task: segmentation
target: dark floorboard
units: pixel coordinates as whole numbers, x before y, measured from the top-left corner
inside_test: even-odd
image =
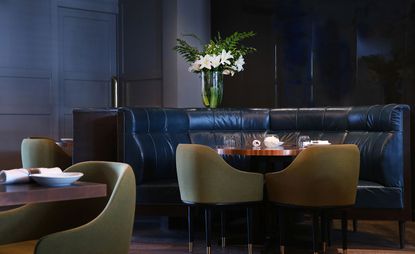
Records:
[[[349,231],[349,254],[364,254],[368,253],[381,254],[398,254],[415,253],[415,222],[407,222],[406,229],[406,246],[404,250],[399,249],[398,223],[390,221],[359,221],[358,228],[358,232],[353,232]],[[184,225],[174,229],[160,229],[160,225],[154,221],[149,221],[136,223],[135,227],[130,252],[130,254],[166,254],[187,253],[187,231]],[[311,235],[307,227],[302,228],[300,227],[298,231],[289,235],[288,246],[286,250],[286,254],[311,253]],[[229,254],[238,254],[247,253],[247,249],[242,242],[228,245],[225,249],[221,249],[217,240],[212,247],[212,253]],[[341,237],[338,221],[334,221],[334,226],[332,235],[333,243],[328,252],[330,254],[341,253]],[[194,254],[205,253],[205,248],[202,227],[196,235]],[[277,253],[276,238],[267,247],[257,244],[254,247],[254,253]],[[229,241],[233,241],[232,238],[239,239],[244,239],[244,230],[236,228],[236,232],[228,232],[230,238]],[[216,233],[215,239],[219,239]]]

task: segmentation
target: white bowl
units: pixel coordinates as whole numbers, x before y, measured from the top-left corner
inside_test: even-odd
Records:
[[[264,145],[268,148],[274,148],[282,145],[285,142],[281,142],[278,137],[273,136],[269,136],[265,138],[263,144],[264,142]]]
[[[278,142],[274,143],[276,142],[264,142],[264,145],[268,148],[275,148],[280,146],[284,144],[284,142],[280,142],[282,141]]]
[[[61,173],[57,173],[35,174],[31,175],[31,178],[39,184],[41,185],[53,187],[58,187],[71,185],[72,183],[76,181],[83,176],[83,173],[77,172],[63,172]]]

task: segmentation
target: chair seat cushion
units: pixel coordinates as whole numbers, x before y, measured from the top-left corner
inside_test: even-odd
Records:
[[[27,241],[12,243],[10,244],[0,245],[0,254],[33,254],[35,249],[36,243],[38,241],[34,240],[29,240],[31,241]]]
[[[158,181],[155,181],[141,184],[136,186],[136,196],[137,204],[171,204],[169,203],[175,204],[182,203],[181,199],[177,180],[162,180]]]
[[[389,208],[394,209],[403,208],[403,192],[401,188],[397,187],[387,187],[375,182],[367,181],[363,180],[359,180],[358,184],[356,200],[355,207],[360,208]]]

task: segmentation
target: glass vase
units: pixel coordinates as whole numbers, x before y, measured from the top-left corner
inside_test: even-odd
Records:
[[[203,71],[202,73],[201,71],[202,89],[202,97],[203,105],[208,108],[215,108],[219,107],[222,101],[223,91],[223,75],[221,71]]]

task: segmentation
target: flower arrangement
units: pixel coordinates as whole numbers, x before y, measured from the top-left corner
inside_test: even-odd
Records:
[[[256,49],[252,47],[246,47],[239,44],[240,41],[255,35],[252,31],[249,32],[235,32],[231,35],[223,39],[220,34],[204,46],[200,52],[197,48],[190,45],[183,39],[177,39],[177,45],[173,48],[190,63],[189,71],[197,73],[205,71],[220,71],[225,75],[229,75],[233,76],[236,72],[244,71],[243,66],[245,62],[244,56],[249,53],[256,51]],[[199,40],[195,35],[189,35]]]

